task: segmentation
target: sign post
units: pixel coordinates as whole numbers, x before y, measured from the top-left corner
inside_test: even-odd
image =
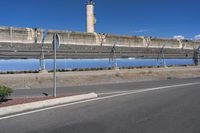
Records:
[[[57,92],[56,88],[57,90],[56,85],[56,51],[60,46],[60,38],[58,34],[54,34],[53,36],[53,40],[52,45],[54,52],[54,63],[53,68],[54,66],[54,72],[53,76],[54,80],[53,87],[53,96],[56,97],[57,95],[55,94],[57,94],[56,90]]]

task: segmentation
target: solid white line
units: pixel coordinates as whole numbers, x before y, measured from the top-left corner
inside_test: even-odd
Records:
[[[107,95],[116,94],[129,92],[134,90],[128,90],[126,91],[116,91],[112,92],[100,93],[96,93],[99,95]]]
[[[173,88],[186,86],[199,85],[200,83],[200,82],[196,82],[192,83],[182,84],[177,85],[165,86],[161,87],[151,88],[136,90],[131,90],[131,91],[119,94],[108,96],[92,99],[81,101],[76,102],[62,105],[59,105],[55,106],[42,109],[40,109],[32,111],[21,113],[13,115],[2,117],[0,119],[1,120],[12,118],[25,115],[31,114],[44,111],[54,109],[68,106],[73,105],[89,102],[102,100],[122,96],[133,94],[145,92],[150,91],[156,90],[160,90],[169,88]]]

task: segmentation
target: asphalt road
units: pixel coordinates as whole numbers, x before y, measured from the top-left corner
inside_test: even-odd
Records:
[[[108,94],[114,92],[114,93],[117,92],[134,90],[148,88],[152,88],[156,87],[165,86],[172,84],[181,84],[200,81],[200,78],[191,78],[187,79],[172,79],[155,81],[139,82],[135,82],[112,84],[105,84],[97,85],[83,86],[65,87],[57,88],[57,92],[59,96],[59,94],[72,93],[87,93],[94,92],[100,95],[108,93]],[[14,92],[11,97],[29,97],[40,96],[44,96],[43,92],[49,95],[52,95],[53,89],[53,85],[52,83],[52,88],[30,89],[14,90]]]
[[[125,90],[131,90],[146,89],[154,87],[173,86],[173,85],[182,84],[182,86],[167,87],[167,88],[151,90],[142,92],[130,93],[127,92],[123,95],[110,94],[109,96],[103,95],[98,99],[77,104],[69,105],[47,110],[6,119],[0,119],[0,133],[13,133],[11,132],[20,133],[199,133],[200,131],[200,88],[199,77],[194,79],[172,80],[134,83],[110,85],[102,85],[102,89],[109,90],[105,92],[111,92]],[[197,84],[183,85],[189,83],[195,83]],[[106,86],[112,88],[105,88]]]

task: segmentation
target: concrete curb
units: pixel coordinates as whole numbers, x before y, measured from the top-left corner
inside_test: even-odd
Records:
[[[72,96],[60,98],[47,100],[35,102],[23,104],[0,108],[0,116],[3,116],[16,113],[23,112],[25,111],[37,109],[47,107],[53,106],[61,104],[67,104],[65,103],[75,102],[77,101],[90,99],[98,97],[99,96],[95,93],[87,93],[89,94],[84,94],[80,95]]]

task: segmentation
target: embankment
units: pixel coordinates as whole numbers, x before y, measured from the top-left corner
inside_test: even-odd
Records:
[[[158,68],[152,68],[134,69],[130,69],[110,70],[94,71],[72,72],[61,72],[57,73],[57,83],[58,87],[73,86],[81,86],[85,85],[104,84],[114,83],[129,82],[135,82],[142,81],[159,80],[166,79],[181,78],[185,78],[200,77],[200,66],[196,67],[197,66],[188,66],[186,67],[180,67]],[[31,73],[29,74],[6,74],[0,75],[0,83],[1,85],[5,85],[14,89],[28,89],[47,88],[51,88],[53,85],[53,74],[51,73]]]

